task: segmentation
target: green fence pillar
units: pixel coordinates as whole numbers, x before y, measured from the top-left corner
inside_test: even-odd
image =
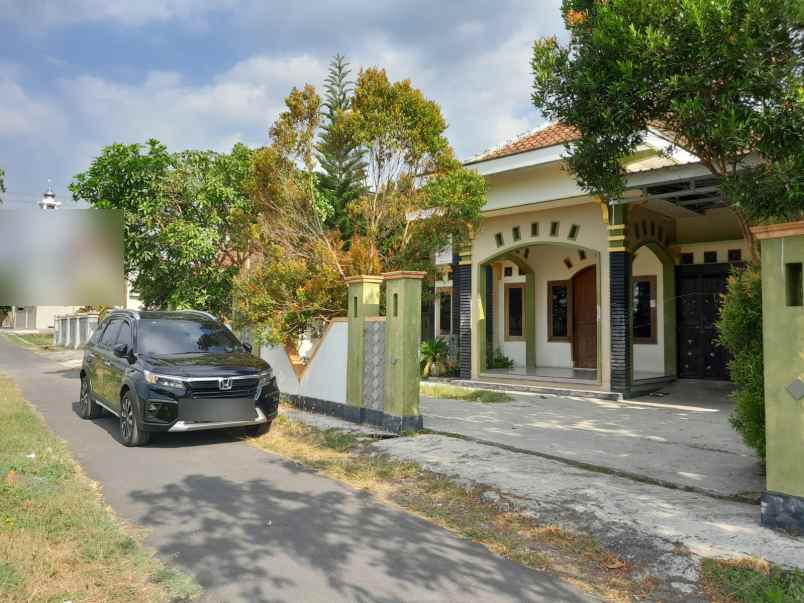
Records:
[[[804,432],[804,278],[802,271],[804,264],[804,221],[792,223],[758,227],[752,230],[761,243],[762,271],[764,380],[765,392],[767,484],[761,505],[761,523],[768,527],[785,529],[804,533]]]
[[[380,300],[380,288],[383,280],[382,276],[372,275],[361,275],[347,278],[346,282],[348,286],[348,336],[347,379],[347,403],[344,409],[344,418],[351,421],[362,421],[364,365],[365,359],[365,318],[379,316]]]
[[[419,408],[419,391],[420,381],[419,354],[421,325],[421,287],[425,272],[398,271],[383,274],[386,284],[385,376],[384,381],[384,427],[390,431],[399,432],[420,430],[423,426]]]

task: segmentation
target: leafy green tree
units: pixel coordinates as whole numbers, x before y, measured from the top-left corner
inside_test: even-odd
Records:
[[[342,125],[345,115],[351,108],[354,84],[349,78],[350,72],[349,65],[344,56],[337,54],[332,61],[324,87],[324,96],[322,104],[322,120],[318,142],[316,146],[316,156],[322,171],[319,175],[317,185],[320,192],[329,202],[333,210],[327,225],[339,228],[343,237],[348,240],[351,236],[351,223],[346,214],[346,206],[361,194],[365,169],[365,163],[362,150],[349,138]]]
[[[189,151],[172,154],[158,141],[150,139],[146,145],[113,145],[106,147],[86,172],[76,175],[70,189],[75,199],[83,199],[96,208],[118,209],[124,211],[125,271],[146,307],[201,308],[223,317],[231,316],[232,280],[251,253],[251,229],[255,221],[253,206],[247,192],[251,177],[251,151],[243,145],[235,145],[230,155],[207,151]]]
[[[391,83],[382,69],[366,69],[358,78],[350,111],[344,115],[341,125],[350,142],[365,153],[367,167],[360,195],[345,205],[348,229],[331,227],[332,207],[316,185],[315,141],[321,126],[321,100],[312,86],[293,90],[286,100],[286,109],[271,128],[271,145],[255,153],[253,199],[261,218],[258,253],[238,280],[237,309],[238,321],[255,328],[258,339],[293,345],[300,335],[345,312],[346,298],[343,277],[355,274],[375,274],[392,269],[432,268],[433,253],[453,240],[458,244],[479,221],[479,211],[485,201],[485,179],[466,170],[455,160],[444,134],[446,124],[438,107],[407,81]],[[343,232],[352,232],[351,240],[344,241]]]
[[[562,13],[571,37],[568,45],[562,46],[552,37],[535,42],[532,63],[534,76],[533,101],[547,116],[578,127],[582,138],[569,150],[568,163],[582,185],[591,192],[615,199],[625,188],[624,159],[637,149],[649,124],[661,128],[681,147],[692,151],[712,173],[725,179],[723,188],[742,223],[747,240],[749,219],[797,215],[803,210],[801,141],[804,137],[804,85],[802,81],[803,10],[801,0],[563,0]]]

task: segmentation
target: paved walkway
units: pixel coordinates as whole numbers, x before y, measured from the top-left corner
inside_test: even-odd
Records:
[[[647,396],[631,401],[620,402],[516,393],[512,403],[486,404],[454,400],[422,399],[425,429],[455,434],[485,442],[601,468],[637,478],[726,497],[739,497],[754,501],[764,489],[764,476],[754,453],[745,446],[728,422],[733,405],[723,384],[681,383],[667,388],[665,397]]]
[[[498,557],[482,547],[313,472],[237,440],[224,433],[164,434],[144,448],[127,448],[118,442],[117,420],[109,418],[83,422],[74,412],[79,386],[71,355],[51,356],[29,352],[0,338],[0,370],[13,377],[56,434],[64,438],[90,477],[100,482],[105,500],[124,519],[152,530],[147,540],[163,558],[172,560],[195,577],[205,589],[204,602],[382,602],[417,601],[515,602],[590,601],[587,596],[547,574],[533,571]]]
[[[372,445],[376,450],[400,459],[413,461],[429,469],[468,484],[479,484],[503,494],[503,499],[533,515],[544,525],[554,525],[592,536],[635,566],[637,575],[648,574],[665,580],[664,588],[654,594],[653,601],[698,601],[697,584],[701,557],[733,558],[750,557],[761,558],[780,565],[804,568],[804,541],[759,526],[759,507],[754,504],[715,499],[707,495],[636,481],[616,475],[583,469],[531,454],[519,453],[458,438],[439,435],[422,435],[417,437],[381,439]],[[333,418],[291,410],[290,417],[324,428],[355,429],[352,424]]]

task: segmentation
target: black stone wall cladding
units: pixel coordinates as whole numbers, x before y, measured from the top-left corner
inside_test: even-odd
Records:
[[[632,383],[633,354],[629,312],[630,308],[631,256],[629,252],[610,252],[610,306],[611,328],[611,387],[614,392],[629,393]]]
[[[282,398],[286,402],[303,411],[331,416],[351,422],[369,424],[397,434],[406,432],[419,431],[423,430],[423,419],[422,415],[401,417],[388,415],[381,411],[365,408],[304,396],[283,394]]]
[[[467,379],[471,377],[471,265],[460,265],[454,270],[453,283],[454,298],[459,309],[459,329],[459,353],[458,364],[460,377]]]
[[[493,271],[491,265],[484,266],[485,288],[485,314],[486,368],[491,367],[491,363],[493,356],[493,332],[494,310]]]
[[[796,496],[768,491],[763,494],[761,502],[761,525],[769,528],[785,530],[797,536],[804,535],[804,498]]]

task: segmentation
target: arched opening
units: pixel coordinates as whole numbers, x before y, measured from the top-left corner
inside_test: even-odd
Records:
[[[600,383],[602,365],[600,323],[601,288],[598,252],[575,244],[542,242],[521,245],[503,250],[479,263],[476,293],[479,303],[478,332],[480,376],[515,377],[547,381],[562,381],[571,380],[593,384]]]
[[[647,241],[640,244],[632,253],[632,286],[631,313],[632,345],[635,382],[646,382],[676,378],[676,301],[675,264],[670,254],[661,244],[655,241]]]

